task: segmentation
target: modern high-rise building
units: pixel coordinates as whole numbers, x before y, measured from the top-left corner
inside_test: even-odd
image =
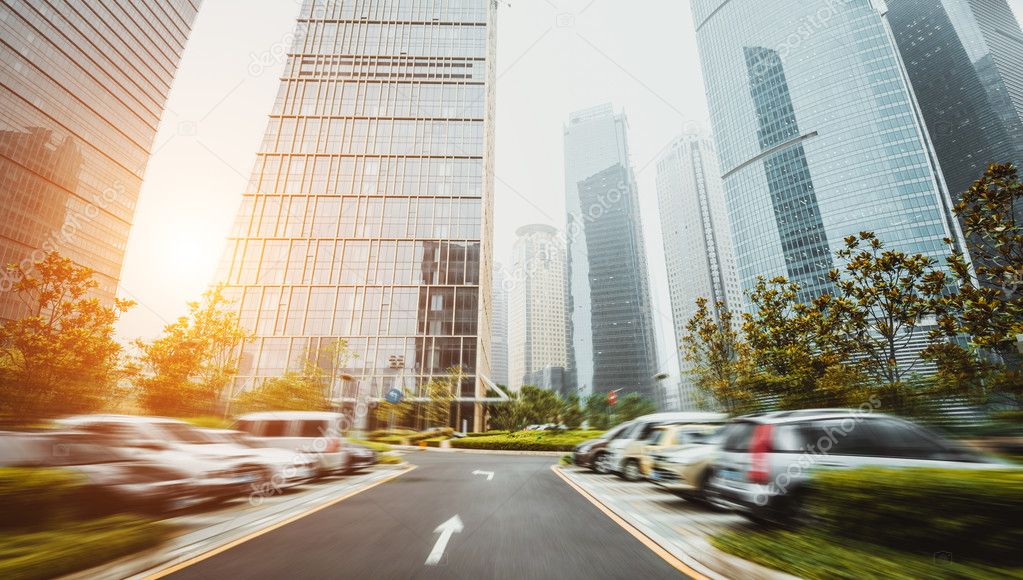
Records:
[[[0,266],[17,265],[18,272],[0,274],[0,319],[22,317],[26,312],[10,290],[17,278],[30,273],[34,263],[53,250],[96,272],[98,298],[110,304],[116,293],[125,249],[143,176],[170,88],[201,0],[152,0],[144,2],[7,2],[0,4],[0,253]]]
[[[832,289],[825,274],[835,266],[834,251],[841,247],[844,237],[871,230],[891,248],[938,257],[948,253],[943,238],[962,239],[950,212],[949,198],[893,43],[881,16],[870,0],[819,3],[752,0],[695,0],[692,4],[702,65],[741,285],[749,291],[759,277],[785,276],[802,285],[804,299]]]
[[[508,386],[509,382],[508,363],[508,314],[509,286],[511,282],[506,272],[500,264],[495,264],[492,286],[491,361],[491,378],[495,384]]]
[[[736,271],[722,185],[712,138],[690,132],[674,139],[657,161],[656,183],[676,345],[681,346],[688,322],[695,315],[697,298],[706,298],[711,309],[717,313],[716,305],[721,302],[727,310],[735,313],[733,320],[738,328],[743,307],[742,291]],[[697,410],[699,400],[691,373],[691,365],[683,358],[681,347],[678,351],[681,374],[678,399],[681,410]]]
[[[568,341],[565,272],[566,268],[564,239],[556,228],[541,223],[520,227],[516,232],[517,238],[514,244],[510,290],[509,359],[510,389],[517,392],[523,385],[533,385],[567,395]]]
[[[571,346],[570,362],[575,385],[583,394],[622,389],[623,393],[635,392],[655,401],[661,401],[654,377],[658,369],[646,256],[643,238],[637,187],[629,155],[626,118],[608,104],[573,113],[564,129],[565,173],[567,221],[566,226]]]
[[[450,376],[449,370],[460,365],[464,372],[452,421],[482,429],[482,398],[490,372],[494,65],[496,4],[488,0],[306,0],[301,8],[296,33],[264,138],[227,247],[224,270],[229,289],[239,305],[243,322],[257,337],[245,347],[236,390],[298,368],[312,356],[337,379],[334,401],[359,411],[398,385],[422,395],[420,388],[431,379]],[[356,358],[340,363],[328,355],[342,338]]]
[[[887,17],[934,145],[942,172],[954,200],[982,175],[988,164],[1012,162],[1019,167],[1023,160],[1023,32],[1009,5],[1003,0],[887,0]],[[1018,217],[1023,221],[1023,206]]]

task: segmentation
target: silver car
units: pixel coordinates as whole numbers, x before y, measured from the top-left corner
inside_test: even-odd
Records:
[[[733,508],[754,520],[786,523],[801,520],[808,482],[814,471],[821,469],[852,469],[866,466],[893,468],[925,467],[953,469],[999,469],[1007,466],[946,440],[922,427],[897,417],[851,409],[824,409],[776,412],[736,419],[726,430],[708,485],[713,500]]]

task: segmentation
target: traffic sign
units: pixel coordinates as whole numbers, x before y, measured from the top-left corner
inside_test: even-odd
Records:
[[[608,404],[612,406],[616,405],[618,397],[616,391],[613,390],[608,392]]]
[[[385,398],[387,402],[393,404],[397,404],[401,402],[403,398],[403,394],[402,391],[396,388],[392,388],[386,393]]]

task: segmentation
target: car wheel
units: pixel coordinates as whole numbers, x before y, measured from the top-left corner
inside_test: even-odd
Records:
[[[642,475],[638,461],[634,459],[631,459],[626,462],[622,475],[625,480],[632,482],[639,481],[642,477]]]
[[[597,473],[602,474],[606,474],[610,473],[610,458],[609,454],[605,453],[601,453],[594,459],[594,469]]]

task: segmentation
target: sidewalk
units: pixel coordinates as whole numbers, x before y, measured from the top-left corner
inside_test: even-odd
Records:
[[[628,482],[612,475],[600,475],[582,468],[559,466],[556,470],[591,498],[637,529],[662,548],[696,571],[710,578],[783,580],[796,578],[717,550],[709,541],[709,536],[720,531],[748,528],[751,524],[739,515],[715,510],[677,497],[647,482]]]

